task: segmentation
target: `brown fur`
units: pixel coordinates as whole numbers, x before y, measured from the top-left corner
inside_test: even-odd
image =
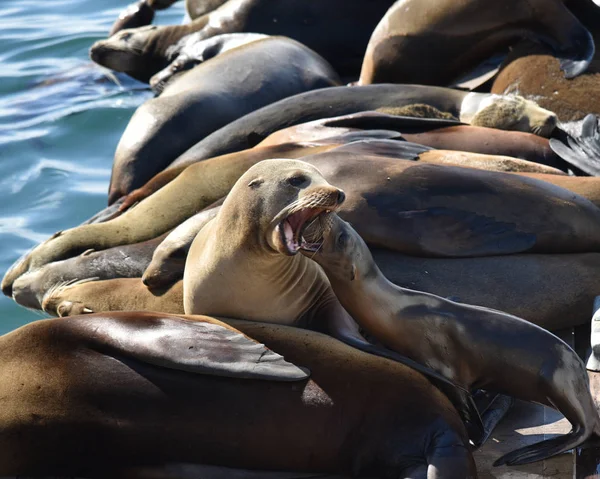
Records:
[[[225,465],[236,468],[275,470],[384,477],[398,477],[416,466],[421,473],[441,445],[434,437],[451,439],[456,451],[450,464],[433,460],[443,470],[473,469],[466,432],[450,402],[422,376],[399,364],[363,353],[317,333],[278,326],[232,322],[238,329],[312,372],[311,379],[289,383],[226,378],[182,372],[138,361],[136,347],[127,350],[108,344],[103,335],[93,334],[94,324],[110,334],[110,328],[134,324],[141,337],[130,342],[142,341],[143,335],[175,321],[165,314],[114,314],[104,315],[34,322],[0,338],[0,387],[5,395],[0,413],[0,473],[4,475],[52,475],[110,477],[121,468],[141,466],[159,467],[172,463]],[[211,318],[196,317],[191,320],[214,322]]]
[[[584,74],[572,79],[566,79],[559,67],[559,62],[547,48],[530,42],[524,42],[514,49],[505,61],[500,72],[494,82],[492,88],[492,93],[505,94],[516,93],[534,99],[539,105],[556,113],[559,119],[564,122],[579,120],[589,113],[600,114],[600,64],[596,63]]]

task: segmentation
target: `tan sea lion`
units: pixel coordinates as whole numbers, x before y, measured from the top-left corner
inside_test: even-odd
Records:
[[[377,157],[377,168],[372,168],[374,160],[346,151],[339,153],[325,153],[302,158],[321,170],[323,174],[352,195],[339,211],[344,218],[352,222],[371,245],[386,247],[411,255],[458,257],[523,253],[569,253],[598,251],[600,239],[600,210],[586,199],[549,183],[561,175],[546,175],[544,181],[519,175]],[[222,162],[205,161],[188,169],[154,195],[119,217],[105,223],[85,225],[62,232],[38,246],[13,266],[4,277],[2,286],[4,294],[11,293],[14,280],[29,270],[34,270],[50,262],[70,257],[91,248],[98,250],[153,238],[167,231],[226,194],[245,171],[255,163],[256,158],[232,156],[229,168]]]
[[[552,112],[539,108],[534,102],[523,102],[520,98],[473,93],[438,87],[417,85],[369,85],[365,86],[327,88],[293,96],[257,110],[216,131],[191,148],[174,161],[170,167],[186,165],[213,157],[253,147],[278,130],[314,120],[383,108],[394,108],[417,104],[426,104],[476,126],[483,126],[549,135],[556,125],[556,117]],[[450,126],[451,120],[444,120],[446,126]],[[441,125],[442,120],[434,120]]]
[[[210,12],[185,25],[174,25],[162,27],[144,27],[122,31],[108,39],[95,42],[90,51],[90,56],[97,63],[111,69],[124,72],[146,83],[150,77],[168,66],[171,55],[176,53],[170,48],[185,36],[197,32],[200,40],[223,34],[236,33],[261,33],[271,35],[284,35],[298,41],[326,58],[343,77],[357,77],[368,40],[374,28],[394,0],[330,0],[326,2],[319,0],[288,0],[284,4],[270,0],[229,0]]]
[[[109,314],[34,322],[0,337],[0,386],[6,395],[0,413],[0,475],[113,476],[127,468],[144,467],[152,471],[179,464],[221,466],[232,468],[272,471],[261,477],[270,478],[274,471],[296,471],[298,475],[273,475],[272,479],[335,475],[382,478],[391,476],[459,479],[476,476],[465,429],[450,402],[419,374],[402,365],[355,350],[319,333],[273,325],[230,321],[234,327],[209,317],[181,318],[164,314]],[[192,474],[183,477],[216,477]]]
[[[325,229],[319,242],[314,236],[312,244],[303,244],[300,251],[323,268],[338,299],[351,316],[371,335],[387,347],[426,365],[467,389],[483,388],[557,409],[571,422],[572,430],[569,434],[537,443],[514,451],[497,460],[494,465],[515,465],[538,461],[574,448],[594,434],[600,435],[600,419],[590,392],[588,377],[584,364],[574,351],[560,339],[547,331],[522,319],[496,310],[459,303],[434,295],[396,286],[381,273],[363,239],[350,225],[332,213],[327,216]],[[290,248],[288,254],[296,254]]]
[[[338,76],[325,61],[315,53],[295,41],[280,37],[272,37],[250,43],[211,59],[179,77],[166,88],[159,97],[147,101],[138,108],[129,123],[116,149],[109,191],[109,204],[133,189],[141,186],[189,148],[209,134],[230,122],[256,109],[286,97],[312,89],[339,84]]]
[[[594,55],[594,42],[590,33],[564,5],[561,0],[543,0],[490,2],[485,0],[436,1],[426,0],[399,0],[385,14],[375,29],[369,42],[362,67],[359,84],[384,83],[413,83],[447,85],[494,54],[526,37],[548,44],[561,58],[561,66],[567,79],[574,77],[585,71]]]

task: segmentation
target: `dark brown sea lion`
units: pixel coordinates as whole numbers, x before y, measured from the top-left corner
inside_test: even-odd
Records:
[[[297,95],[280,101],[251,113],[214,132],[184,153],[172,163],[171,167],[185,165],[217,156],[253,147],[278,130],[314,120],[388,107],[399,107],[417,104],[427,104],[472,124],[505,129],[550,134],[556,123],[556,116],[532,103],[524,103],[514,98],[475,94],[446,88],[415,85],[369,85],[365,86],[328,88]],[[450,121],[444,120],[448,127]]]
[[[357,77],[368,40],[377,23],[395,0],[332,0],[325,2],[321,0],[288,0],[284,4],[276,0],[229,0],[216,9],[186,25],[159,27],[143,27],[139,29],[123,30],[113,37],[94,43],[89,54],[95,62],[111,69],[124,72],[146,83],[150,77],[166,67],[173,52],[170,48],[185,36],[197,32],[200,40],[222,34],[235,33],[261,33],[271,35],[284,35],[294,39],[314,50],[327,59],[342,76]]]
[[[349,201],[343,204],[341,214],[358,228],[360,233],[371,245],[387,247],[411,255],[457,257],[482,256],[523,253],[571,253],[600,251],[600,209],[584,198],[544,181],[513,174],[438,165],[379,157],[377,161],[345,151],[341,153],[326,153],[302,158],[321,170],[325,177],[349,193]],[[223,162],[207,161],[188,169],[154,195],[119,217],[105,223],[85,225],[59,233],[37,247],[13,266],[4,277],[2,287],[5,294],[11,292],[14,280],[26,272],[48,263],[73,256],[91,248],[98,250],[153,238],[169,230],[211,203],[225,196],[244,172],[256,162],[253,157],[237,158],[232,154],[229,168]],[[547,175],[546,179],[550,182],[561,175]]]
[[[112,476],[124,468],[143,467],[161,469],[171,464],[210,465],[245,469],[369,477],[418,477],[459,479],[476,476],[465,429],[449,401],[421,375],[395,362],[362,353],[318,333],[280,326],[231,321],[237,329],[208,317],[182,318],[161,314],[110,314],[34,322],[0,338],[0,383],[5,395],[0,413],[0,475]]]
[[[561,66],[566,77],[572,78],[585,71],[594,55],[594,42],[590,33],[564,5],[561,0],[543,0],[490,2],[486,0],[436,1],[410,0],[399,0],[391,7],[375,29],[367,47],[360,78],[359,84],[384,83],[413,83],[447,85],[475,67],[485,59],[526,37],[547,43],[561,58]]]
[[[144,242],[120,246],[99,251],[88,250],[78,256],[64,260],[50,263],[39,269],[19,277],[13,286],[12,297],[17,303],[29,308],[41,309],[44,296],[49,293],[52,289],[79,282],[81,280],[101,280],[124,277],[129,278],[136,278],[141,276],[151,261],[153,252],[168,235],[164,234]]]
[[[137,109],[121,138],[115,153],[109,195],[109,204],[133,189],[139,187],[162,170],[177,157],[213,131],[258,108],[304,91],[335,85],[339,82],[337,75],[321,57],[293,40],[279,37],[273,37],[254,42],[227,52],[200,65],[178,78],[167,87],[159,97],[147,101]]]
[[[600,433],[600,419],[591,395],[587,373],[583,362],[565,342],[547,331],[520,318],[496,310],[459,303],[434,295],[396,286],[387,279],[378,268],[366,244],[357,232],[333,212],[327,215],[325,231],[320,233],[321,239],[308,246],[304,245],[300,251],[323,268],[337,297],[343,306],[362,328],[388,348],[407,356],[441,373],[449,379],[468,389],[483,388],[557,409],[571,422],[572,430],[569,434],[537,443],[514,451],[497,460],[494,465],[515,465],[538,461],[574,448],[593,435]]]

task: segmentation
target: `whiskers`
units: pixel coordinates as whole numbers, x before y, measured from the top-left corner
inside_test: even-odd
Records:
[[[61,294],[67,289],[71,287],[79,285],[85,283],[99,280],[99,277],[89,277],[91,278],[78,279],[74,279],[58,283],[49,288],[45,294],[42,301],[42,308],[44,312],[48,313],[52,313],[52,311],[48,311],[49,308],[56,309],[55,304]]]

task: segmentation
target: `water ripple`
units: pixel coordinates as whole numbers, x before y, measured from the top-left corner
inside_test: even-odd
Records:
[[[58,230],[73,227],[105,206],[112,159],[118,141],[136,107],[152,95],[147,87],[123,75],[112,73],[90,62],[87,51],[93,42],[104,37],[115,19],[128,0],[54,0],[48,3],[37,0],[1,0],[0,8],[0,160],[0,274],[4,273],[20,256]],[[36,314],[18,306],[7,298],[0,296],[0,334],[38,318]],[[158,24],[179,23],[183,17],[182,4],[157,13]]]

